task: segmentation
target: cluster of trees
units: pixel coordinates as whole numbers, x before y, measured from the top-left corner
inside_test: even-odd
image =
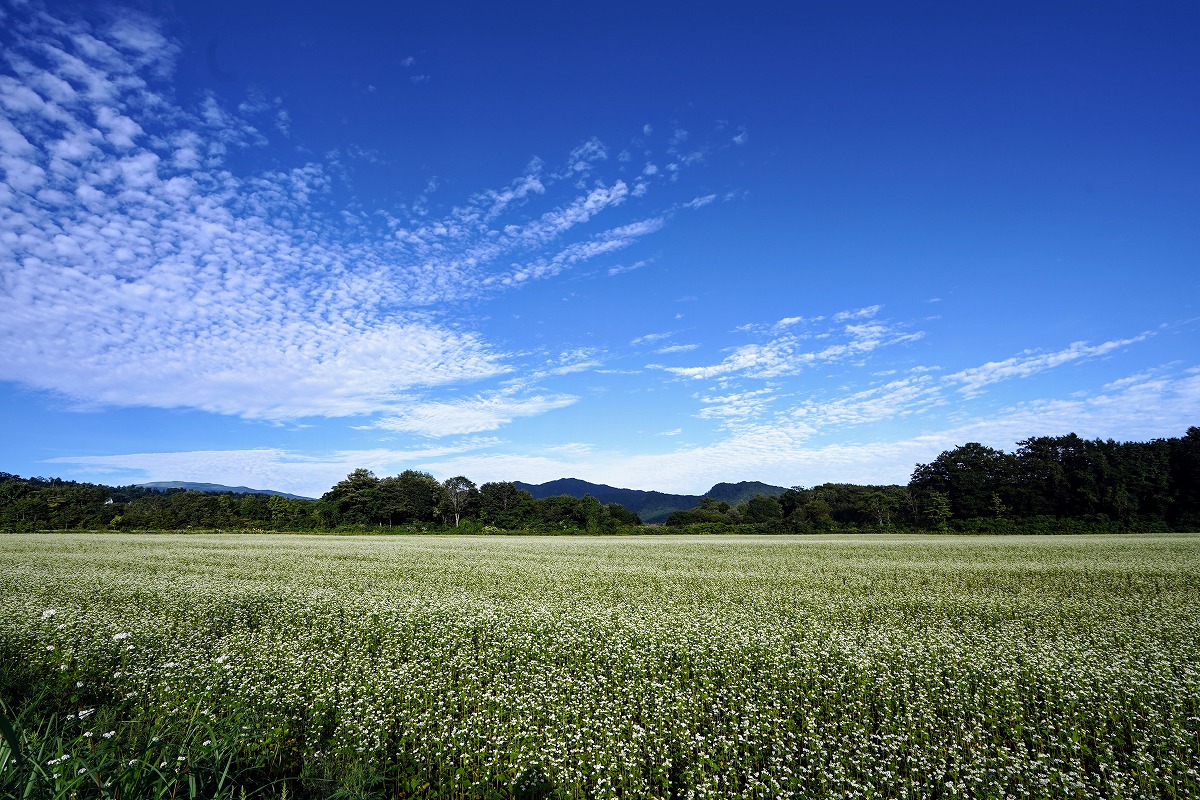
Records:
[[[1015,526],[1019,528],[1059,527],[1064,519],[1097,529],[1128,530],[1200,530],[1200,428],[1191,426],[1183,437],[1142,442],[1116,442],[1112,440],[1085,440],[1075,435],[1031,438],[1021,441],[1013,454],[972,442],[942,453],[933,462],[916,466],[908,487],[920,526],[933,529],[1002,530]]]
[[[163,491],[138,486],[112,487],[54,479],[20,477],[0,472],[0,530],[91,529],[99,528],[165,530],[195,528],[232,529],[260,529],[298,531],[367,526],[452,527],[473,531],[488,527],[516,530],[611,532],[621,528],[642,525],[639,517],[617,504],[604,505],[592,497],[561,496],[539,499],[507,482],[486,483],[479,487],[461,475],[440,483],[427,473],[408,470],[395,477],[378,478],[366,469],[355,470],[317,501],[276,495],[170,489]]]
[[[215,493],[178,489],[160,490],[137,486],[116,487],[46,478],[24,478],[0,472],[0,530],[83,529],[109,528],[114,529],[255,528],[283,530],[311,530],[326,527],[314,501],[266,494],[225,492]]]
[[[1140,442],[1082,439],[1075,435],[1026,438],[1012,454],[976,443],[961,445],[916,468],[907,487],[839,484],[792,488],[774,496],[760,494],[735,506],[706,497],[694,508],[670,513],[667,526],[695,531],[760,530],[787,532],[906,529],[1016,532],[1200,530],[1200,427],[1190,427],[1183,437]],[[461,475],[439,482],[428,473],[411,470],[384,479],[358,468],[316,501],[265,494],[213,493],[179,489],[163,491],[139,486],[113,487],[0,473],[0,530],[241,528],[297,531],[366,526],[450,527],[473,531],[485,529],[608,532],[642,524],[638,516],[617,503],[603,504],[592,495],[537,498],[510,482],[476,484]]]
[[[1101,531],[1200,530],[1200,428],[1190,427],[1184,437],[1140,442],[1083,439],[1075,435],[1026,438],[1012,454],[972,442],[944,452],[930,463],[917,465],[907,486],[873,486],[826,484],[808,489],[797,487],[773,497],[760,495],[735,507],[706,498],[695,509],[671,513],[667,525],[695,530],[721,530],[750,524],[771,530],[794,532],[871,529],[950,530],[969,532],[1047,533]]]
[[[775,496],[759,495],[735,506],[705,497],[695,509],[674,512],[668,517],[666,525],[674,527],[687,527],[694,530],[720,530],[727,527],[753,525],[761,529],[801,533],[835,530],[913,528],[916,520],[908,490],[905,486],[870,486],[830,483],[811,488],[795,487]]]
[[[478,486],[466,477],[458,476],[439,482],[427,473],[407,469],[398,476],[378,478],[369,470],[358,469],[339,482],[317,502],[330,525],[421,525],[486,526],[503,529],[578,530],[593,532],[612,531],[622,527],[641,525],[641,519],[618,504],[603,504],[589,495],[579,498],[564,495],[535,500],[529,492],[517,488],[512,482],[490,482]]]

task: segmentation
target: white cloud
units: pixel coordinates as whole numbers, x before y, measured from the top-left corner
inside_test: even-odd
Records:
[[[608,276],[613,276],[637,270],[651,263],[652,259],[640,260],[628,265],[619,265],[609,268],[607,272]]]
[[[672,332],[656,332],[643,335],[630,340],[630,344],[636,346],[638,345],[649,344],[671,338],[675,334]]]
[[[774,328],[776,331],[780,331],[805,321],[805,317],[800,316],[781,318],[779,321],[775,323]]]
[[[539,395],[527,397],[515,397],[502,392],[493,395],[446,401],[428,401],[408,404],[398,412],[378,420],[375,427],[382,429],[438,437],[492,431],[512,422],[515,418],[534,416],[574,404],[580,398],[569,395]]]
[[[748,420],[762,415],[770,406],[776,393],[774,389],[766,388],[747,392],[738,392],[724,395],[702,396],[698,399],[705,405],[697,414],[699,418],[720,420],[728,422]]]
[[[611,219],[631,193],[624,181],[601,182],[597,174],[609,151],[595,138],[573,150],[559,170],[546,170],[537,158],[506,187],[481,191],[443,214],[404,215],[336,206],[334,188],[341,158],[236,176],[226,164],[231,149],[264,146],[267,140],[245,115],[264,115],[264,124],[290,135],[291,117],[279,100],[252,93],[239,112],[209,92],[191,109],[174,101],[166,84],[180,50],[151,19],[124,11],[104,30],[57,19],[49,12],[14,16],[13,43],[0,70],[0,263],[7,265],[0,283],[0,378],[85,401],[120,406],[187,407],[257,419],[385,414],[413,425],[429,407],[416,398],[428,387],[466,384],[515,372],[514,357],[450,320],[455,302],[554,276],[574,266],[630,246],[666,225],[666,216]],[[494,420],[536,405],[532,400],[495,415]],[[461,409],[459,427],[478,426]]]
[[[978,395],[984,386],[1013,378],[1023,378],[1069,363],[1097,358],[1132,344],[1143,341],[1152,336],[1153,332],[1145,332],[1131,338],[1105,342],[1097,345],[1089,345],[1085,342],[1076,342],[1059,351],[1048,353],[1027,352],[1021,355],[1000,361],[989,362],[981,366],[963,370],[947,376],[947,380],[961,383],[960,392],[969,395]]]
[[[933,384],[927,376],[893,381],[828,401],[809,400],[794,408],[790,413],[791,417],[819,430],[865,425],[920,413],[945,403],[940,386]]]
[[[840,326],[813,334],[783,334],[762,343],[753,343],[735,348],[730,355],[717,364],[693,367],[663,367],[667,371],[681,377],[699,380],[736,375],[760,379],[794,375],[815,365],[860,358],[881,347],[917,341],[922,336],[922,332],[907,332],[898,327],[882,323],[860,323]],[[835,316],[835,320],[844,321],[872,316],[879,310],[878,305],[854,312],[844,312]],[[834,338],[843,340],[817,350],[805,347],[806,338]],[[773,327],[777,331],[798,322],[799,318],[787,318]],[[760,326],[743,326],[741,330],[756,331]]]

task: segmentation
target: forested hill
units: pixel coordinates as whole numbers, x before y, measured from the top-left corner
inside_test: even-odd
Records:
[[[232,487],[220,484],[179,481],[166,481],[137,484],[138,487],[163,491],[170,490],[186,490],[213,493],[254,494],[275,495],[287,498],[303,500],[313,500],[311,498],[268,489],[256,489],[243,486]]]
[[[695,508],[705,496],[734,507],[760,494],[767,496],[780,496],[788,489],[759,482],[719,483],[704,495],[684,495],[642,490],[627,489],[592,483],[574,478],[564,478],[540,484],[513,482],[517,488],[528,492],[536,499],[540,499],[565,495],[576,498],[582,498],[588,494],[604,504],[617,503],[637,515],[647,524],[663,522],[675,511]]]

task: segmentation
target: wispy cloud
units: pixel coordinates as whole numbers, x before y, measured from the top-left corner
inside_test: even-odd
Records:
[[[651,344],[668,339],[675,335],[673,332],[654,332],[637,337],[631,340],[630,344],[636,346],[640,345]]]
[[[637,270],[653,262],[651,259],[642,259],[626,265],[617,265],[608,269],[607,274],[613,276]]]
[[[264,420],[382,414],[416,427],[428,410],[417,390],[476,382],[519,370],[512,354],[452,321],[445,307],[485,293],[509,290],[630,246],[667,225],[667,216],[612,217],[631,194],[626,182],[601,178],[608,147],[588,139],[554,169],[536,159],[507,186],[479,192],[441,216],[390,209],[345,208],[333,190],[341,157],[238,176],[227,165],[231,151],[265,146],[270,135],[294,136],[294,121],[279,99],[253,95],[235,109],[209,93],[192,107],[176,102],[167,83],[180,50],[154,20],[126,11],[105,27],[43,12],[15,15],[0,85],[0,261],[7,265],[0,277],[0,378],[102,404],[183,407]],[[512,409],[554,408],[561,404],[530,402]]]
[[[1014,378],[1024,378],[1066,364],[1100,357],[1149,338],[1154,333],[1148,331],[1127,339],[1114,340],[1095,345],[1084,342],[1075,342],[1063,349],[1053,352],[1028,352],[1000,361],[994,361],[948,375],[947,380],[960,383],[959,391],[968,395],[976,395],[987,385]]]
[[[407,404],[396,413],[382,418],[376,422],[375,427],[386,430],[399,431],[434,437],[455,436],[465,434],[496,430],[517,418],[535,416],[576,403],[579,398],[571,395],[541,395],[518,397],[504,391],[491,394],[446,401],[427,401]]]
[[[889,323],[864,321],[859,323],[839,325],[816,334],[784,333],[765,342],[745,345],[735,348],[731,354],[717,364],[691,367],[661,367],[667,371],[681,377],[700,380],[735,375],[762,379],[793,375],[818,364],[841,361],[862,357],[881,347],[917,341],[924,333],[909,331]],[[880,310],[879,305],[834,316],[835,321],[867,320]],[[830,339],[835,342],[817,349],[805,346],[810,338]],[[780,331],[800,322],[800,318],[789,318],[776,325],[775,330]]]
[[[771,387],[757,390],[720,395],[706,395],[699,398],[704,405],[696,415],[703,419],[714,419],[730,422],[742,422],[762,415],[771,405],[777,391]]]
[[[820,430],[866,425],[920,413],[945,403],[941,387],[926,376],[893,381],[826,401],[807,400],[791,410],[790,417]]]

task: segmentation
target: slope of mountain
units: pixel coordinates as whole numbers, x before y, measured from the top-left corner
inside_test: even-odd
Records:
[[[737,505],[760,493],[769,496],[782,494],[788,488],[773,486],[759,482],[717,483],[706,495],[681,495],[650,491],[619,488],[571,478],[564,478],[540,484],[514,482],[517,488],[528,491],[537,499],[561,495],[567,495],[578,498],[588,494],[605,504],[616,503],[638,514],[645,523],[662,523],[673,511],[690,509],[697,506],[703,497],[711,497],[717,501]]]
[[[747,501],[759,494],[767,496],[777,496],[787,491],[787,487],[778,487],[755,481],[745,481],[737,483],[719,483],[715,485],[704,495],[720,502],[725,502],[735,506]]]
[[[309,500],[314,499],[273,490],[255,489],[242,486],[232,487],[218,484],[175,481],[136,484],[140,487],[164,491],[170,489],[179,489],[213,493],[221,493],[260,494],[275,495],[293,499]]]

